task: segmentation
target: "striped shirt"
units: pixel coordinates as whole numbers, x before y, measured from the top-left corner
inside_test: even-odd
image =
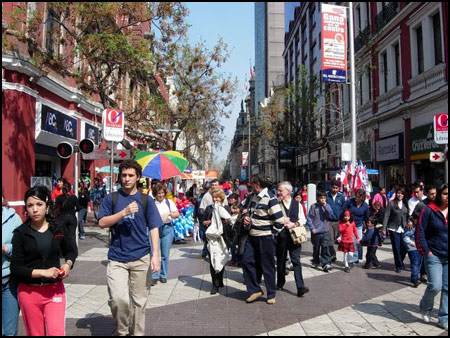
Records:
[[[284,225],[284,217],[278,199],[266,188],[257,195],[254,195],[250,203],[249,214],[251,221],[250,235],[258,237],[263,236],[270,236],[274,232],[278,232],[282,230]]]

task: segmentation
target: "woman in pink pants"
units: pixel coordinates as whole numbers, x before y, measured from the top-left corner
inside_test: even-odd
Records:
[[[51,207],[51,196],[47,187],[33,187],[26,192],[24,200],[28,219],[14,231],[14,236],[12,241],[14,249],[12,258],[11,269],[12,276],[19,282],[18,291],[18,299],[23,317],[27,335],[32,336],[65,336],[65,317],[66,299],[64,286],[62,280],[68,277],[76,258],[76,251],[66,231],[54,219]],[[65,260],[64,264],[60,265],[60,252],[62,252]]]

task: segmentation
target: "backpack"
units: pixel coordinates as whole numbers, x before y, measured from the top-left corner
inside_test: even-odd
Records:
[[[148,195],[144,194],[141,193],[141,202],[144,208],[144,214],[146,222],[146,227],[148,224],[147,214],[148,200]],[[117,205],[119,193],[118,191],[112,193],[112,212],[114,215],[115,211],[115,206]]]

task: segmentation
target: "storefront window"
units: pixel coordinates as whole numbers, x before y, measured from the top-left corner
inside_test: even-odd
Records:
[[[35,176],[38,177],[52,177],[52,172],[51,167],[52,169],[52,163],[49,161],[44,161],[36,160],[35,163]]]

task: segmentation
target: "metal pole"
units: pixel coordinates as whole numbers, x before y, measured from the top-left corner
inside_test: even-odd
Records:
[[[74,167],[74,181],[75,179],[74,185],[74,189],[75,189],[74,193],[77,198],[79,197],[78,189],[79,183],[78,184],[79,176],[79,170],[78,161],[79,147],[77,143],[75,148],[74,146],[74,158],[75,162]],[[79,234],[78,225],[76,228],[76,233],[75,235],[77,247],[78,247],[78,240]],[[78,223],[78,218],[79,220],[78,212],[76,217],[77,221],[77,225]]]
[[[445,161],[445,182],[443,182],[448,184],[449,180],[448,182],[448,159],[446,156]],[[445,153],[448,153],[448,145],[446,145],[446,148]]]
[[[248,172],[249,170],[248,178],[248,182],[250,182],[251,176],[251,126],[250,117],[250,113],[249,111],[247,115],[248,119],[249,130],[248,133],[249,146],[248,155]]]
[[[110,176],[111,174],[110,183],[110,193],[114,192],[113,191],[113,185],[114,181],[113,177],[114,169],[114,143],[112,140],[111,145],[111,151],[110,168]]]
[[[353,9],[353,3],[349,1],[349,47],[350,51],[349,55],[350,63],[350,73],[351,77],[350,82],[351,95],[350,100],[351,107],[352,135],[352,163],[355,167],[357,161],[356,132],[357,125],[356,124],[356,71],[355,67],[354,46],[354,40]]]

